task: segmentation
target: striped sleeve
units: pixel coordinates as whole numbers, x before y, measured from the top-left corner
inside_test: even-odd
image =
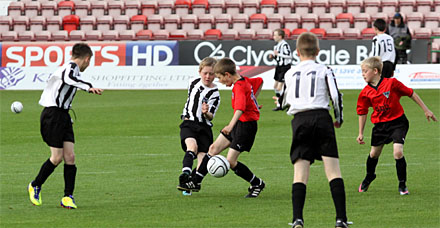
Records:
[[[92,84],[88,82],[83,81],[77,78],[79,75],[79,70],[78,66],[74,63],[70,63],[70,67],[67,68],[62,74],[62,81],[66,84],[79,88],[83,90],[87,91],[91,88],[93,88]]]
[[[335,77],[332,70],[328,67],[326,74],[326,79],[330,96],[330,97],[332,101],[334,112],[334,116],[337,122],[341,124],[343,123],[343,112],[342,95],[339,91],[337,85]]]

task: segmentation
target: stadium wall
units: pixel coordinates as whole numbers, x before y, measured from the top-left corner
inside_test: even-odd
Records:
[[[84,79],[92,82],[95,87],[107,89],[186,89],[190,78],[197,77],[198,64],[203,57],[210,56],[219,58],[229,57],[235,60],[238,64],[240,74],[250,77],[258,76],[263,78],[265,82],[263,89],[272,89],[275,61],[269,60],[268,55],[272,53],[273,41],[268,41],[153,41],[149,42],[89,42],[94,54],[90,66],[84,73]],[[53,43],[40,43],[36,42],[26,43],[10,42],[12,43],[0,43],[1,56],[0,77],[0,90],[42,90],[45,86],[47,80],[55,69],[69,60],[73,42]],[[331,66],[335,73],[339,89],[359,89],[364,87],[365,83],[362,78],[359,63],[367,57],[371,48],[369,41],[356,40],[350,41],[325,41],[320,42],[321,50],[317,61]],[[395,73],[395,77],[411,88],[423,88],[440,89],[440,64],[435,64],[412,64],[410,65],[398,65]],[[419,50],[413,54],[424,53],[424,63],[427,59],[427,45],[426,41],[414,42],[413,50]],[[294,63],[299,61],[296,55]],[[227,89],[221,85],[220,89]],[[419,59],[423,60],[422,54]]]

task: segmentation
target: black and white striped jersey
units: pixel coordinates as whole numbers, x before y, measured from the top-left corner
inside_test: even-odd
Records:
[[[283,107],[290,105],[290,107],[286,114],[293,115],[300,112],[317,109],[325,109],[330,110],[329,101],[329,97],[332,100],[336,121],[343,123],[342,102],[342,95],[338,90],[334,74],[332,70],[324,65],[319,64],[312,60],[308,60],[306,61],[302,61],[297,65],[291,68],[285,75],[285,84],[283,93],[280,99]]]
[[[202,103],[205,102],[209,105],[209,111],[214,117],[217,110],[220,104],[220,94],[218,89],[216,85],[211,88],[204,86],[200,77],[195,79],[190,81],[188,92],[188,97],[184,107],[183,112],[181,116],[182,119],[186,118],[193,121],[198,122],[204,123],[212,127],[212,123],[202,115]]]
[[[274,57],[277,63],[277,67],[278,66],[290,65],[292,61],[292,54],[290,46],[285,40],[281,40],[274,46],[274,50],[278,51],[278,55]]]
[[[68,110],[71,106],[72,101],[76,93],[77,88],[87,91],[92,88],[92,84],[81,80],[80,75],[79,68],[75,62],[69,62],[59,68],[51,75],[43,92],[40,99],[39,104],[45,107],[56,107]]]
[[[390,35],[386,34],[378,34],[373,38],[372,45],[372,49],[370,55],[371,56],[377,56],[381,57],[382,61],[382,62],[389,61],[393,63],[394,63],[396,59],[396,55],[394,43],[394,40]]]

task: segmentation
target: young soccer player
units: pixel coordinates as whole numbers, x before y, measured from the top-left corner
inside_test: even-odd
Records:
[[[300,35],[297,40],[297,52],[300,59],[300,63],[289,70],[285,75],[285,88],[283,93],[279,100],[281,108],[290,105],[287,115],[295,115],[291,123],[293,133],[290,154],[291,161],[294,167],[294,175],[292,189],[293,221],[292,228],[301,228],[304,226],[303,211],[306,194],[306,186],[308,181],[311,165],[316,159],[323,161],[326,175],[329,182],[331,192],[336,211],[336,227],[347,227],[345,189],[339,166],[338,151],[335,134],[334,127],[339,128],[343,122],[342,107],[342,96],[337,87],[334,74],[330,68],[315,62],[316,57],[319,52],[319,46],[318,39],[313,33],[307,32]],[[332,118],[329,114],[329,97],[332,100],[335,118],[334,124]]]
[[[357,113],[359,116],[359,134],[356,141],[360,144],[365,144],[363,134],[369,107],[373,108],[371,120],[374,125],[372,130],[371,149],[366,164],[366,176],[359,187],[359,192],[366,192],[372,182],[376,177],[375,170],[384,145],[393,142],[393,154],[396,161],[396,165],[397,175],[399,183],[398,188],[400,195],[408,195],[409,193],[406,185],[407,175],[405,158],[403,154],[403,147],[406,135],[409,127],[409,123],[404,113],[404,111],[399,101],[402,96],[408,96],[418,104],[423,110],[428,121],[432,120],[437,121],[435,116],[412,89],[407,87],[397,80],[393,78],[381,78],[382,63],[379,57],[371,57],[364,60],[361,64],[363,78],[368,84],[361,92],[358,98],[357,107]]]
[[[292,58],[292,54],[290,46],[284,39],[285,33],[283,29],[276,29],[273,33],[273,38],[276,43],[274,47],[274,54],[269,55],[270,58],[274,58],[277,63],[275,70],[274,81],[275,79],[274,87],[275,93],[277,97],[279,97],[283,87],[284,83],[284,76],[286,72],[290,69],[291,65]],[[282,110],[278,106],[272,110],[277,111]]]
[[[238,161],[238,158],[243,151],[251,151],[257,131],[257,122],[259,119],[259,106],[256,100],[262,87],[263,80],[260,78],[248,78],[240,76],[236,71],[236,65],[230,58],[223,58],[214,66],[214,72],[220,83],[229,87],[233,86],[232,93],[232,107],[234,110],[234,114],[229,124],[222,129],[221,133],[210,147],[208,152],[203,159],[201,164],[194,178],[186,184],[185,190],[199,191],[201,187],[201,183],[204,177],[208,173],[207,164],[211,157],[221,153],[225,149],[229,147],[227,158],[230,164],[230,168],[240,177],[252,185],[248,188],[248,194],[244,197],[249,198],[258,197],[261,192],[265,187],[265,182],[261,179],[254,175],[246,165]]]
[[[387,28],[386,22],[382,19],[376,19],[373,25],[376,35],[373,39],[372,44],[372,50],[369,56],[378,56],[382,58],[383,64],[382,77],[389,78],[393,76],[396,64],[396,54],[393,37],[385,33]]]
[[[71,118],[68,112],[70,108],[77,89],[81,89],[91,93],[101,95],[104,90],[94,87],[89,83],[81,80],[80,73],[84,71],[89,65],[93,53],[90,47],[84,43],[78,43],[73,46],[71,61],[56,70],[49,79],[47,85],[42,94],[39,102],[44,108],[41,114],[40,121],[40,130],[43,139],[50,148],[51,154],[50,158],[44,163],[35,179],[29,183],[28,189],[30,200],[33,204],[38,206],[42,204],[41,191],[41,187],[57,166],[64,160],[64,177],[65,185],[64,196],[61,200],[61,206],[70,209],[77,209],[73,195],[77,169],[75,165],[74,141],[74,135]]]
[[[189,181],[192,170],[193,160],[198,158],[198,167],[213,141],[212,126],[213,124],[211,123],[220,104],[220,94],[217,87],[213,82],[215,75],[213,70],[216,63],[216,59],[209,57],[203,59],[199,65],[199,77],[190,82],[188,90],[188,97],[183,110],[181,117],[183,121],[180,126],[181,146],[185,153],[183,160],[182,174],[179,177],[179,185],[176,187],[180,190],[185,189],[185,183]],[[184,194],[190,194],[185,192],[184,192]]]

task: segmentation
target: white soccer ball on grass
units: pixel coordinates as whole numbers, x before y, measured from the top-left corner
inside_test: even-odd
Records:
[[[228,161],[224,156],[220,155],[216,155],[216,156],[211,157],[209,161],[208,162],[207,167],[209,174],[215,177],[221,177],[225,176],[228,172],[230,168],[230,165]]]
[[[12,103],[11,107],[11,111],[15,113],[19,113],[22,112],[23,108],[23,106],[21,102],[17,101],[16,101]]]

